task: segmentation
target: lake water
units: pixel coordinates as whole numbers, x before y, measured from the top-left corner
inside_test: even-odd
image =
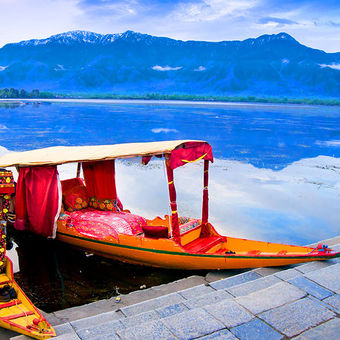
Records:
[[[207,140],[213,147],[215,163],[211,166],[209,188],[210,202],[210,220],[217,230],[226,235],[276,242],[302,245],[340,235],[340,217],[338,211],[340,203],[340,107],[277,105],[223,105],[188,103],[130,102],[115,101],[107,102],[92,101],[84,103],[74,102],[56,103],[0,104],[0,145],[10,150],[22,150],[59,145],[105,144],[180,139],[196,139]],[[33,301],[44,310],[54,310],[114,295],[116,286],[123,293],[136,289],[143,284],[149,286],[166,282],[189,275],[188,273],[122,265],[112,261],[89,256],[61,245],[39,245],[36,240],[28,241],[17,236],[20,271],[15,275]],[[157,160],[143,167],[139,160],[117,161],[117,187],[120,198],[126,207],[133,212],[149,218],[169,213],[167,188],[163,163]],[[175,170],[175,181],[178,194],[179,211],[181,215],[199,217],[201,212],[202,182],[202,164],[196,163]],[[66,165],[59,168],[61,177],[65,178],[75,176],[75,166]],[[41,261],[41,246],[48,255]],[[48,296],[59,296],[58,300],[49,301]],[[94,275],[95,272],[110,273],[110,275]]]
[[[208,105],[189,104],[125,103],[114,101],[111,103],[75,103],[71,102],[61,103],[41,102],[40,104],[14,105],[6,108],[0,101],[0,145],[12,150],[26,150],[43,147],[61,145],[111,144],[115,143],[153,141],[173,139],[196,139],[209,141],[217,158],[240,160],[262,168],[280,169],[297,160],[324,155],[340,157],[340,107],[284,105],[248,105],[244,104]]]

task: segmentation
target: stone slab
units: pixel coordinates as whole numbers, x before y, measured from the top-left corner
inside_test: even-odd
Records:
[[[297,270],[305,274],[306,273],[322,269],[331,265],[332,264],[326,261],[313,261],[315,262],[311,262],[300,265],[294,268]]]
[[[80,340],[80,339],[77,335],[76,333],[72,334],[65,334],[58,336],[57,336],[52,339],[61,340]],[[91,339],[94,340],[98,340],[96,339]],[[31,339],[33,338],[29,338],[27,339]]]
[[[150,289],[154,292],[160,293],[162,295],[166,295],[175,292],[179,291],[196,286],[207,283],[204,277],[202,276],[196,275],[192,275],[192,276],[182,279],[177,280],[169,283],[156,286],[155,286]]]
[[[120,329],[125,328],[119,320],[114,320],[103,324],[87,328],[82,329],[76,332],[81,340],[92,340],[95,338],[101,338],[106,337],[107,339],[109,338],[113,338],[116,336],[116,332]]]
[[[237,339],[229,330],[225,329],[215,332],[209,335],[198,338],[198,339],[205,340],[237,340]]]
[[[254,280],[261,278],[261,275],[253,271],[249,271],[249,272],[242,273],[228,278],[217,281],[210,283],[210,286],[217,290],[222,289],[224,289],[237,285]]]
[[[236,301],[246,308],[254,314],[257,314],[293,301],[302,298],[308,294],[296,287],[289,284],[285,282],[280,282],[268,288],[252,293],[247,296],[244,296],[236,298]]]
[[[272,275],[283,270],[283,267],[264,267],[262,268],[257,268],[253,270],[255,272],[264,277],[270,275]]]
[[[127,328],[138,325],[144,323],[160,319],[161,316],[154,310],[153,310],[138,314],[130,317],[124,318],[120,320],[124,327]]]
[[[121,313],[113,311],[113,312],[100,313],[100,314],[86,318],[84,318],[74,321],[71,322],[72,327],[77,331],[82,329],[87,328],[105,323],[111,321],[119,319],[124,317]]]
[[[73,321],[88,317],[97,315],[101,313],[112,311],[119,308],[119,306],[114,304],[112,300],[105,299],[81,306],[78,306],[58,311],[53,313],[55,317],[63,321],[62,323]]]
[[[162,318],[166,317],[183,312],[188,310],[188,307],[186,306],[182,303],[177,303],[179,304],[175,304],[168,306],[163,307],[156,309],[156,311],[160,316]]]
[[[278,332],[261,320],[256,318],[244,324],[238,326],[231,329],[231,331],[238,339],[243,340],[281,340],[284,336]]]
[[[139,314],[144,312],[147,311],[170,305],[177,303],[184,302],[185,300],[182,296],[177,293],[172,293],[167,295],[166,295],[149,300],[125,307],[121,308],[122,313],[127,316],[131,316]]]
[[[232,269],[228,270],[215,270],[210,272],[205,276],[205,280],[210,283],[210,282],[214,282],[219,280],[234,276],[238,274],[242,273],[246,271],[246,269]]]
[[[241,296],[244,296],[256,291],[267,288],[277,283],[282,282],[280,279],[272,275],[270,276],[262,277],[258,279],[235,286],[225,289],[235,297]]]
[[[254,318],[254,316],[233,300],[225,300],[206,307],[204,309],[215,318],[224,324],[228,328],[234,327],[241,324],[249,321]]]
[[[174,335],[183,340],[187,340],[199,337],[213,333],[217,331],[225,328],[224,325],[202,309],[199,308],[178,314],[162,319],[162,320]]]
[[[338,318],[334,318],[322,324],[304,332],[296,337],[292,338],[295,340],[310,340],[331,339],[339,339],[340,335],[340,319]]]
[[[320,304],[308,298],[302,299],[263,313],[258,316],[273,327],[289,337],[295,336],[308,329],[332,318],[336,315],[335,314]]]
[[[323,302],[328,304],[329,305],[334,308],[335,311],[339,314],[340,314],[340,295],[338,294],[336,294],[332,296],[323,300]]]
[[[213,288],[207,285],[203,285],[203,284],[184,290],[178,291],[179,294],[186,299],[188,300],[204,295],[213,292],[214,290]]]
[[[326,298],[332,296],[334,293],[325,288],[306,278],[302,276],[289,280],[288,282],[301,289],[311,295],[321,300]]]
[[[292,268],[279,272],[275,273],[274,275],[282,280],[286,281],[293,278],[300,276],[302,276],[302,272],[299,271],[293,268]]]
[[[233,296],[224,290],[218,290],[203,296],[200,296],[197,298],[186,301],[184,303],[188,308],[192,309],[197,308],[204,307],[208,305],[216,303],[216,302],[224,300],[233,298]]]
[[[53,327],[55,331],[57,336],[66,335],[74,335],[78,338],[77,334],[76,334],[74,329],[71,325],[70,323],[66,323],[64,324],[63,324]]]
[[[169,330],[161,321],[153,321],[145,324],[132,327],[125,329],[121,329],[117,331],[119,339],[128,340],[157,340],[163,339],[166,340],[175,340],[176,338]]]
[[[339,281],[340,273],[340,262],[339,264],[335,264],[324,268],[317,271],[310,272],[304,275],[306,277],[320,285],[328,289],[337,293],[340,293],[340,279]]]

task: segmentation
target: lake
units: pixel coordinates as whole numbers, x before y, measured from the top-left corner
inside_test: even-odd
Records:
[[[191,103],[126,101],[42,102],[0,104],[0,145],[10,150],[22,150],[59,145],[73,145],[106,144],[177,139],[194,139],[207,140],[213,147],[215,162],[211,167],[209,187],[210,220],[219,232],[227,235],[268,241],[303,245],[340,235],[340,218],[338,211],[340,200],[340,107],[287,105],[274,105]],[[136,289],[144,283],[148,286],[166,282],[189,275],[189,273],[122,265],[112,261],[90,256],[61,245],[43,247],[48,254],[41,263],[41,253],[35,239],[29,242],[17,237],[20,271],[16,276],[35,303],[45,310],[54,310],[114,295],[116,286],[124,293]],[[149,218],[169,213],[167,185],[162,161],[156,160],[143,167],[138,159],[117,162],[117,189],[124,206],[133,212]],[[179,214],[186,216],[199,217],[201,212],[202,182],[202,164],[196,163],[175,170],[175,180],[178,196]],[[60,166],[59,172],[63,179],[75,175],[75,165]],[[38,282],[43,285],[39,291],[53,292],[61,298],[57,301],[50,301],[37,293]],[[38,267],[47,261],[43,270],[39,270],[47,277],[36,276],[35,283],[31,284],[33,274],[29,274],[33,267]],[[93,276],[93,270],[104,273],[110,271],[110,275]]]

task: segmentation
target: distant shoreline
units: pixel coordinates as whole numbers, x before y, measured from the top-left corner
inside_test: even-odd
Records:
[[[61,103],[66,103],[111,104],[161,104],[184,105],[200,105],[233,106],[279,106],[283,105],[296,106],[320,106],[318,105],[327,106],[340,106],[340,101],[331,104],[324,102],[314,102],[316,103],[308,102],[287,102],[283,101],[269,102],[235,101],[202,100],[191,100],[169,99],[135,99],[119,98],[115,99],[105,98],[0,98],[0,104],[3,103],[24,105],[26,103],[52,102]]]
[[[210,104],[212,103],[220,105],[227,104],[234,104],[238,105],[245,104],[285,104],[308,105],[317,105],[340,106],[340,99],[336,98],[299,98],[277,97],[259,97],[250,95],[246,96],[222,96],[206,95],[184,94],[165,94],[155,93],[133,94],[94,93],[89,93],[75,92],[71,94],[59,93],[44,91],[37,89],[27,91],[23,89],[19,90],[14,88],[5,88],[0,90],[0,100],[37,101],[70,101],[87,102],[97,100],[96,102],[112,102],[123,101],[144,103],[147,102],[191,103],[200,103]]]

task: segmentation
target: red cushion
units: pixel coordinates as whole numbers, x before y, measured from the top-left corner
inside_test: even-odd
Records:
[[[82,179],[77,177],[78,178],[74,178],[63,180],[61,181],[62,191],[63,193],[69,190],[74,187],[81,185],[83,186],[84,184]]]
[[[70,212],[77,210],[80,210],[88,207],[89,200],[89,196],[86,187],[83,185],[79,185],[71,188],[65,192],[63,192],[63,200],[65,207],[66,210]]]
[[[168,238],[168,228],[164,226],[142,226],[143,231],[145,235],[145,237],[154,238]]]

